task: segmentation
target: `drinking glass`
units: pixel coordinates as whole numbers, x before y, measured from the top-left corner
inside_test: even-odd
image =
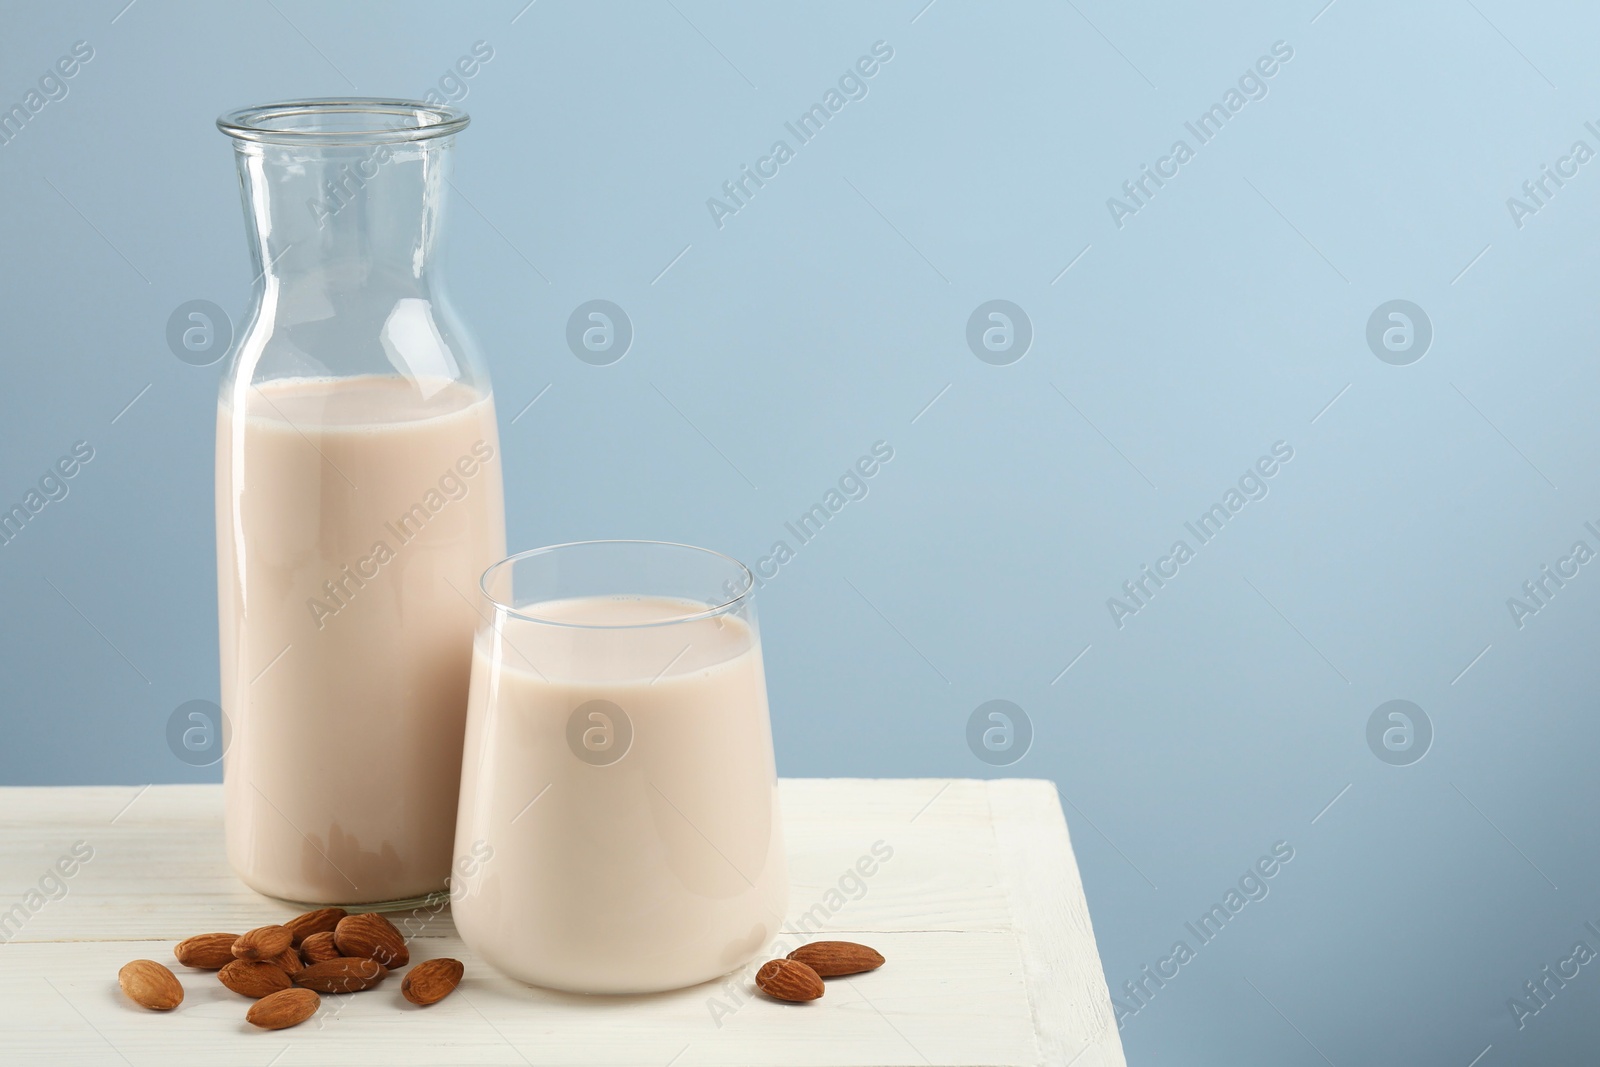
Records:
[[[480,584],[483,601],[473,658],[457,826],[453,916],[462,940],[490,964],[521,981],[577,993],[639,993],[684,987],[722,975],[750,961],[775,936],[787,908],[787,879],[768,706],[750,570],[737,561],[707,549],[652,541],[593,541],[529,550],[489,567]]]

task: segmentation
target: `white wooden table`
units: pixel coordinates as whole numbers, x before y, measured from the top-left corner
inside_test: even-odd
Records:
[[[497,975],[464,948],[444,911],[412,941],[413,960],[449,955],[465,961],[467,975],[456,994],[425,1010],[404,1003],[397,978],[367,993],[325,998],[319,1016],[291,1031],[259,1032],[243,1021],[248,1001],[224,989],[210,972],[189,971],[172,960],[172,944],[191,933],[241,930],[290,917],[294,909],[249,891],[229,872],[223,852],[220,785],[0,789],[0,1046],[0,1063],[250,1064],[614,1064],[623,1067],[802,1065],[1057,1065],[1125,1067],[1064,816],[1051,783],[1039,781],[799,779],[781,783],[793,891],[788,932],[808,910],[822,932],[781,937],[791,942],[827,937],[865,942],[889,960],[878,972],[830,981],[824,998],[805,1005],[783,1005],[753,994],[750,971],[721,982],[648,997],[582,997],[529,988]],[[165,1015],[136,1008],[117,989],[117,969],[136,957],[167,962],[184,983],[187,999]],[[894,851],[854,893],[828,894],[880,840]],[[74,868],[73,846],[93,857]]]

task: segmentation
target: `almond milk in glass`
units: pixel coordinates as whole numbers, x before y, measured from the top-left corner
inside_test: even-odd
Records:
[[[444,295],[437,267],[451,146],[468,117],[455,109],[402,100],[300,100],[240,110],[218,120],[235,147],[255,283],[253,302],[220,387],[215,482],[222,705],[229,731],[224,759],[226,845],[231,866],[250,887],[273,897],[314,904],[389,904],[447,890],[480,573],[505,552],[501,455],[488,376]]]
[[[640,993],[679,988],[716,978],[751,961],[773,940],[787,912],[788,883],[764,670],[750,572],[735,560],[709,550],[658,542],[597,540],[520,553],[488,569],[482,580],[484,613],[475,648],[456,842],[458,881],[452,885],[452,915],[461,939],[484,961],[525,982],[580,993]]]

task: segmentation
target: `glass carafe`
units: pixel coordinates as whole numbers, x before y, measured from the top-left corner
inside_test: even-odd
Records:
[[[450,149],[469,118],[458,110],[409,101],[356,99],[296,101],[235,111],[217,121],[234,142],[256,282],[250,311],[220,385],[215,474],[222,706],[230,732],[224,758],[226,842],[230,863],[246,884],[273,897],[314,904],[399,904],[446,890],[450,868],[479,575],[505,551],[500,451],[489,379],[445,297],[437,270]]]

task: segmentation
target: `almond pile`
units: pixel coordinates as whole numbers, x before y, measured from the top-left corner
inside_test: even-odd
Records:
[[[255,1001],[245,1018],[259,1028],[274,1030],[295,1026],[316,1014],[322,994],[360,992],[380,985],[391,971],[409,964],[409,950],[401,934],[384,916],[374,913],[348,915],[340,908],[324,908],[303,914],[284,924],[258,928],[239,935],[224,933],[199,934],[179,942],[173,952],[179,963],[192,968],[217,971],[219,981],[230,990]],[[809,1002],[825,995],[823,979],[864,973],[882,966],[886,958],[868,946],[846,941],[816,941],[762,964],[755,977],[756,988],[773,999],[789,1002]],[[119,985],[129,998],[149,1010],[170,1011],[184,1000],[184,988],[170,969],[153,960],[134,960],[119,971]],[[424,1007],[439,1002],[457,987],[463,976],[464,964],[449,957],[420,961],[402,980],[401,995],[412,1004]]]
[[[805,1002],[820,998],[825,992],[823,978],[850,975],[875,970],[886,961],[875,949],[857,943],[840,941],[817,941],[800,947],[789,953],[786,958],[770,960],[758,970],[755,980],[757,988],[773,999],[792,1002]]]
[[[349,993],[371,989],[382,983],[389,973],[410,963],[409,949],[397,928],[381,914],[369,913],[351,915],[341,908],[321,908],[303,914],[283,924],[260,927],[241,934],[213,933],[195,935],[176,944],[173,953],[180,964],[195,969],[216,971],[219,981],[229,990],[256,1001],[247,1012],[246,1020],[259,1028],[274,1030],[295,1026],[316,1014],[322,994]],[[134,960],[119,971],[119,986],[132,1001],[150,1010],[167,1011],[177,1007],[185,997],[182,984],[169,968],[153,960]],[[425,1007],[444,999],[460,982],[465,969],[457,959],[439,958],[421,962],[403,977],[401,993],[410,1003]]]

